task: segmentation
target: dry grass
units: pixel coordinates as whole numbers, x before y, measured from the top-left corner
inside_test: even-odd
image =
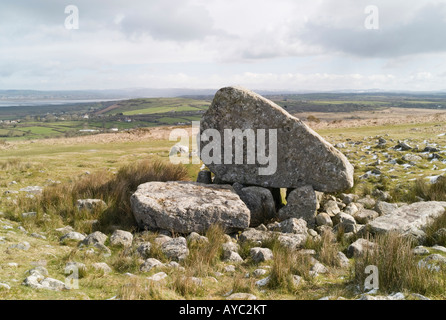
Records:
[[[394,201],[401,202],[407,202],[411,203],[420,201],[421,198],[425,201],[446,201],[446,178],[440,176],[435,183],[431,183],[422,178],[420,178],[413,182],[408,189],[395,188],[389,191]]]
[[[9,211],[13,212],[18,215],[22,212],[36,211],[39,215],[47,214],[47,221],[57,221],[72,225],[79,231],[92,232],[92,225],[84,222],[91,220],[100,220],[96,229],[106,232],[110,231],[110,227],[114,225],[131,230],[135,225],[130,203],[130,197],[140,184],[152,181],[174,181],[185,180],[189,177],[185,167],[159,161],[141,161],[123,167],[114,175],[107,171],[102,170],[66,183],[53,185],[45,188],[43,194],[34,198],[20,197],[17,202]],[[75,207],[77,199],[103,199],[107,204],[108,208],[98,208],[92,211],[79,210]],[[39,226],[45,226],[43,219],[34,219],[35,223]],[[20,220],[20,215],[15,218]]]
[[[135,252],[133,252],[130,248],[126,248],[128,249],[121,250],[116,254],[112,256],[110,264],[117,272],[122,273],[136,273],[140,271],[140,267],[143,262],[139,255]]]
[[[354,269],[354,279],[356,283],[362,286],[368,275],[365,272],[366,267],[372,265],[378,267],[379,273],[379,287],[382,292],[390,293],[407,290],[413,292],[425,295],[438,295],[445,294],[446,282],[446,273],[440,274],[436,273],[425,268],[422,269],[418,267],[418,260],[412,251],[412,245],[411,241],[395,233],[390,233],[378,236],[373,240],[377,244],[374,249],[370,250],[362,257],[356,259]]]
[[[319,251],[317,249],[318,256],[318,260],[325,265],[332,267],[339,267],[337,255],[340,250],[337,242],[336,241],[336,237],[334,233],[330,231],[322,233],[320,242],[321,242]]]
[[[209,241],[206,243],[195,242],[193,243],[189,243],[189,254],[187,258],[184,262],[185,267],[192,275],[201,277],[208,276],[213,272],[213,268],[220,260],[222,253],[222,245],[225,241],[225,233],[223,228],[217,225],[213,225],[208,230],[206,234]]]
[[[425,245],[430,246],[432,246],[436,244],[442,246],[446,246],[446,236],[444,233],[440,235],[436,235],[436,232],[441,229],[446,229],[446,212],[440,216],[427,226],[425,230],[426,234],[426,238]]]
[[[186,275],[181,273],[176,273],[172,274],[173,280],[170,285],[170,288],[183,298],[189,299],[192,297],[199,297],[204,295],[205,291],[204,287],[195,281],[194,281],[190,272],[187,272]]]
[[[117,298],[123,300],[162,300],[164,296],[162,287],[158,284],[147,280],[134,277],[131,277],[127,283],[123,285],[118,289]]]
[[[282,246],[278,241],[273,248],[273,261],[270,275],[270,279],[267,286],[269,289],[290,292],[294,292],[296,288],[293,281],[293,276],[297,275],[302,277],[306,280],[311,281],[312,277],[310,276],[311,262],[311,257],[308,255],[302,254],[297,251],[291,250]]]
[[[231,289],[233,293],[244,293],[257,294],[256,289],[256,283],[255,285],[256,280],[252,278],[246,278],[241,274],[237,274],[237,275],[233,277],[232,284],[232,289]]]

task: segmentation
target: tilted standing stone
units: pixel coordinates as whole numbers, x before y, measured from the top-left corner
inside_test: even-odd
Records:
[[[237,87],[227,87],[217,91],[211,106],[203,116],[200,126],[200,157],[209,169],[218,177],[225,181],[271,188],[296,188],[308,185],[312,186],[314,190],[325,192],[336,192],[351,188],[353,184],[353,175],[354,169],[345,156],[300,120],[294,117],[273,102],[251,91]],[[248,158],[246,138],[243,144],[243,156],[246,161],[236,165],[236,158],[234,154],[235,146],[233,148],[233,163],[224,164],[224,149],[228,147],[224,142],[225,129],[246,131],[246,129],[252,129],[256,134],[255,164],[249,164]],[[269,129],[277,131],[277,162],[277,168],[273,174],[267,175],[259,174],[259,168],[266,168],[268,164],[260,164],[258,143],[260,138],[266,147],[264,156],[269,156],[270,139],[274,138]],[[221,159],[220,164],[206,162],[203,156],[203,151],[208,151],[211,140],[207,134],[207,129],[215,129],[221,134]],[[260,129],[265,131],[264,137],[258,134]]]

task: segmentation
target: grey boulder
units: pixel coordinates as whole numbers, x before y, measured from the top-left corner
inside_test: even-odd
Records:
[[[238,190],[234,188],[240,198],[246,205],[249,209],[251,214],[250,227],[256,227],[263,223],[268,222],[276,217],[275,201],[274,200],[271,191],[265,188],[253,186],[249,187],[245,187]]]
[[[316,190],[324,192],[332,192],[341,191],[353,187],[353,175],[354,169],[345,156],[300,120],[292,116],[281,107],[269,100],[249,90],[238,87],[227,87],[219,90],[215,95],[213,102],[202,118],[200,128],[201,141],[200,146],[200,157],[206,165],[215,175],[228,182],[238,182],[243,184],[277,188],[296,188],[306,185],[310,185]],[[219,134],[223,143],[226,131],[240,129],[246,133],[246,129],[252,130],[257,143],[265,147],[265,152],[254,151],[255,155],[249,154],[247,146],[254,142],[243,143],[243,159],[254,156],[256,161],[223,161],[226,143],[215,146],[210,144],[212,132],[207,129],[216,130]],[[211,149],[216,154],[221,153],[221,159],[210,157]],[[235,149],[232,149],[232,160],[236,159]],[[272,130],[276,130],[276,142]],[[266,135],[261,139],[261,131]],[[276,162],[276,166],[271,162]]]
[[[423,229],[431,222],[445,212],[446,202],[440,202],[432,201],[430,202],[419,202],[403,206],[393,211],[392,213],[385,215],[379,217],[368,224],[372,233],[384,233],[394,231],[406,235],[411,235],[424,234]]]
[[[165,242],[161,245],[161,251],[165,254],[168,259],[179,261],[185,259],[189,253],[189,252],[186,239],[183,237],[179,237]]]
[[[110,240],[110,244],[113,246],[132,247],[131,246],[133,242],[133,235],[129,232],[121,230],[115,230],[113,234],[111,235]]]
[[[158,230],[162,229],[184,234],[188,234],[192,232],[205,233],[211,225],[220,224],[228,233],[248,228],[250,223],[250,212],[246,205],[234,191],[232,187],[227,185],[208,185],[191,182],[149,182],[139,186],[137,190],[131,197],[131,204],[134,216],[141,229]]]
[[[294,190],[288,195],[287,202],[286,206],[279,210],[278,217],[279,215],[279,220],[285,220],[291,218],[300,218],[306,221],[309,227],[315,227],[315,220],[317,212],[317,206],[318,204],[315,192],[311,186],[304,186],[298,188]]]

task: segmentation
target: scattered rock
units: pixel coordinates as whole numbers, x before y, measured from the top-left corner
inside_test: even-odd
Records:
[[[251,228],[244,231],[240,236],[240,241],[243,242],[247,241],[260,244],[260,245],[264,242],[276,237],[281,244],[291,249],[297,249],[301,247],[305,242],[309,234],[287,234],[278,232],[266,231],[261,231]]]
[[[133,242],[133,235],[129,232],[121,230],[115,230],[111,236],[110,239],[110,243],[113,247],[114,246],[131,247]]]
[[[189,251],[187,247],[187,242],[185,238],[183,237],[179,237],[168,241],[162,244],[161,247],[162,252],[166,255],[167,258],[173,260],[180,261],[186,258],[189,253]]]
[[[166,277],[167,279],[167,274],[164,272],[160,272],[155,274],[154,275],[147,278],[147,280],[154,281],[154,282],[158,282],[164,280]]]
[[[414,162],[421,161],[422,159],[421,157],[416,155],[411,154],[407,154],[402,157],[402,160],[409,162]]]
[[[337,265],[341,267],[342,268],[348,268],[350,265],[349,259],[347,257],[343,252],[338,252],[336,257],[336,261]]]
[[[144,259],[146,259],[150,257],[150,253],[151,249],[152,246],[150,242],[145,242],[147,243],[140,244],[136,249],[138,254]]]
[[[324,274],[328,273],[328,269],[322,264],[320,262],[316,261],[311,268],[309,274],[315,277],[316,276],[320,274]]]
[[[303,282],[304,284],[304,279],[301,277],[297,275],[293,275],[293,283],[295,287],[297,287],[301,285]]]
[[[422,238],[423,234],[422,230],[434,219],[445,213],[446,202],[438,202],[433,201],[429,202],[419,202],[403,206],[395,210],[390,214],[379,217],[368,224],[372,233],[384,233],[392,231],[398,232],[404,235],[414,235],[418,238]]]
[[[149,272],[151,269],[164,266],[164,264],[158,260],[153,258],[148,258],[150,259],[145,260],[143,264],[140,267],[141,272]]]
[[[30,236],[38,239],[46,240],[46,236],[42,235],[38,233],[31,233]]]
[[[433,234],[433,239],[438,243],[446,241],[446,228],[442,228],[438,230]]]
[[[267,270],[263,269],[256,269],[255,271],[254,269],[253,276],[255,277],[259,277],[265,275],[267,272]]]
[[[359,199],[359,196],[355,194],[343,194],[345,193],[341,194],[341,198],[343,202],[343,203],[347,205],[356,201]]]
[[[96,231],[96,232],[89,234],[85,239],[81,241],[81,244],[88,246],[90,245],[94,245],[98,243],[102,244],[104,245],[107,239],[107,236],[103,233],[99,231]]]
[[[224,271],[227,273],[233,273],[237,270],[236,269],[234,265],[229,265],[224,267]]]
[[[315,192],[311,186],[304,186],[298,188],[294,190],[289,194],[287,198],[287,205],[278,211],[279,220],[285,220],[290,218],[294,218],[301,219],[305,220],[310,228],[315,226],[315,219],[317,211],[317,206],[318,204]]]
[[[95,270],[102,271],[105,273],[111,273],[112,271],[112,269],[105,263],[93,263],[92,266]]]
[[[271,250],[267,248],[263,248],[255,247],[257,248],[252,248],[250,251],[250,255],[252,259],[255,263],[260,263],[266,261],[272,260],[273,258],[273,254]]]
[[[240,198],[246,205],[250,211],[251,214],[250,227],[256,227],[263,223],[265,223],[276,217],[276,206],[271,191],[265,188],[253,186],[249,187],[244,187],[239,190],[235,189]]]
[[[402,151],[407,151],[412,149],[412,147],[408,144],[402,141],[398,141],[398,144],[393,148],[396,149],[400,149]]]
[[[288,233],[305,235],[308,232],[307,223],[304,219],[298,218],[300,219],[292,218],[287,219],[287,220],[280,222],[279,227],[281,232],[284,233]]]
[[[430,253],[428,249],[423,246],[419,246],[415,247],[412,251],[415,255],[425,255]]]
[[[442,246],[436,245],[432,247],[432,249],[445,253],[446,253],[446,248]]]
[[[348,214],[352,216],[353,216],[360,210],[356,204],[354,203],[349,203],[344,209],[344,213]],[[362,204],[361,207],[362,208],[363,208]]]
[[[60,238],[60,242],[69,241],[67,240],[79,241],[83,241],[86,237],[86,236],[80,233],[73,231],[71,231],[61,237]]]
[[[25,241],[21,242],[23,243],[13,244],[8,247],[8,249],[14,249],[27,251],[28,249],[29,251],[30,245],[28,242]]]
[[[418,266],[421,268],[425,268],[432,271],[437,271],[438,273],[441,269],[446,267],[446,258],[439,254],[432,254],[427,257],[419,261]]]
[[[76,206],[78,210],[85,210],[90,211],[94,210],[98,208],[104,208],[107,206],[105,202],[103,200],[99,199],[80,199],[76,201]]]
[[[336,215],[341,212],[341,211],[336,201],[332,200],[328,200],[324,205],[324,212],[326,212],[331,217]]]
[[[357,203],[361,204],[367,209],[372,209],[376,205],[376,201],[368,195],[367,196],[358,200]]]
[[[225,299],[227,300],[257,300],[257,297],[254,295],[247,293],[234,293],[232,294]]]
[[[219,224],[229,232],[245,229],[250,225],[250,211],[231,186],[223,185],[206,185],[189,182],[150,182],[139,186],[137,190],[131,197],[131,202],[134,216],[140,228],[171,230],[175,232],[187,234],[192,232],[203,233],[207,231],[211,225]]]
[[[364,209],[356,213],[354,217],[357,223],[362,224],[366,224],[370,222],[379,217],[379,213],[375,211],[366,209]]]
[[[380,201],[390,201],[392,198],[389,192],[380,190],[379,189],[375,189],[372,194],[374,197]]]
[[[376,244],[365,239],[360,238],[356,241],[350,245],[347,249],[347,256],[350,258],[363,256],[367,250],[372,250],[376,245]]]
[[[243,258],[236,252],[228,250],[224,250],[223,253],[223,261],[228,262],[243,262]]]
[[[68,290],[69,289],[65,284],[65,283],[56,279],[50,278],[44,278],[40,283],[43,289],[51,290],[56,291]]]
[[[29,273],[30,275],[39,274],[45,277],[49,275],[48,271],[45,267],[41,266],[37,266],[39,267],[36,267],[27,271],[26,273]]]
[[[195,232],[193,232],[186,238],[188,242],[195,243],[203,243],[201,244],[207,243],[209,242],[208,238],[199,234]]]
[[[378,201],[375,206],[374,210],[380,214],[380,216],[384,215],[388,215],[392,213],[397,209],[398,209],[398,205],[393,203],[389,203],[384,201]]]
[[[169,241],[173,239],[171,237],[166,235],[161,234],[154,239],[154,243],[159,246],[163,245],[164,243]]]
[[[230,241],[232,242],[227,242],[222,245],[223,251],[231,251],[238,252],[238,251],[240,247],[237,243]]]
[[[0,290],[10,290],[11,288],[8,284],[2,283],[0,283]]]
[[[331,219],[330,215],[324,212],[320,212],[316,217],[316,224],[319,226],[325,226],[332,227],[333,225],[332,219]]]
[[[343,229],[345,233],[349,233],[351,232],[355,233],[357,232],[357,228],[355,219],[351,216],[343,212],[339,212],[333,219],[335,226],[335,231],[339,230],[339,227]]]
[[[270,281],[270,277],[269,276],[265,278],[260,280],[255,283],[257,286],[262,287],[266,286],[269,282]]]
[[[48,278],[48,271],[43,267],[37,267],[26,272],[30,274],[30,275],[24,279],[23,285],[28,286],[34,289],[43,289],[56,291],[60,291],[69,289],[64,283],[58,280],[52,278]]]
[[[75,231],[71,226],[66,226],[61,228],[55,229],[55,233],[56,232],[61,235],[64,235],[70,232]]]
[[[415,299],[420,300],[430,301],[431,299],[428,298],[420,294],[415,293],[411,293],[411,297],[412,295]]]
[[[18,191],[22,192],[26,192],[28,194],[33,195],[37,195],[42,193],[43,192],[43,188],[39,186],[26,186],[28,187],[22,188]]]
[[[102,252],[103,252],[104,256],[109,256],[111,255],[111,251],[108,247],[103,244],[99,243],[95,243],[93,246],[98,249]]]
[[[33,218],[37,216],[37,212],[25,212],[27,213],[23,213],[21,214],[22,218],[26,219],[29,218]]]
[[[27,233],[26,229],[24,227],[20,226],[18,226],[17,229],[22,232],[25,233]]]
[[[212,174],[210,171],[206,170],[202,171],[201,170],[198,174],[196,182],[198,183],[205,184],[212,184]]]
[[[164,265],[166,267],[181,271],[185,271],[185,268],[181,266],[178,262],[174,261],[170,261],[168,264]]]

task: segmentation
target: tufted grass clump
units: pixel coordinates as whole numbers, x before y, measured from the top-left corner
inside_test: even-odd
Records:
[[[63,219],[58,224],[68,224],[83,232],[92,232],[91,225],[85,224],[86,220],[99,220],[96,229],[105,232],[111,231],[113,225],[129,229],[135,228],[135,223],[131,208],[130,197],[140,184],[152,181],[179,181],[188,179],[188,173],[186,167],[165,162],[145,160],[124,166],[114,176],[110,171],[103,170],[77,178],[65,183],[52,185],[44,189],[43,194],[33,198],[25,197],[20,197],[17,202],[10,210],[18,215],[22,212],[36,211],[40,216],[44,213],[53,220],[57,220],[57,216]],[[76,203],[78,199],[101,199],[107,204],[107,208],[96,208],[91,211],[77,210]],[[35,220],[40,227],[45,225],[42,220]]]
[[[444,271],[437,273],[426,268],[420,268],[418,265],[418,257],[412,252],[413,244],[411,240],[396,233],[389,233],[382,235],[378,235],[374,240],[376,246],[370,250],[362,257],[355,259],[354,270],[354,280],[358,285],[363,286],[366,278],[370,275],[365,273],[366,266],[377,266],[379,273],[379,287],[380,291],[387,293],[406,291],[414,292],[425,295],[444,295],[446,286],[446,274]]]
[[[309,255],[303,254],[285,247],[278,242],[273,248],[273,261],[269,281],[267,285],[268,289],[290,292],[294,292],[296,289],[293,278],[294,274],[300,276],[306,280],[311,281],[310,271],[312,266],[311,261],[311,256]]]
[[[435,219],[425,228],[426,238],[425,242],[424,244],[428,246],[438,245],[442,246],[446,246],[446,234],[444,233],[436,233],[441,229],[446,229],[446,212],[441,215]]]
[[[220,225],[212,225],[205,234],[209,241],[204,243],[199,242],[195,243],[191,243],[188,245],[189,249],[189,254],[185,260],[184,263],[185,268],[195,276],[209,276],[212,272],[214,267],[220,260],[222,253],[222,245],[225,241],[225,231]]]

